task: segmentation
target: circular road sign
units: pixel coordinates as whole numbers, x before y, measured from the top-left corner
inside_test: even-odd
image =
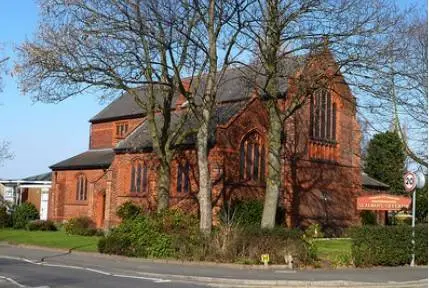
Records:
[[[417,182],[416,175],[412,172],[406,172],[404,175],[404,187],[406,192],[411,192],[416,188]]]

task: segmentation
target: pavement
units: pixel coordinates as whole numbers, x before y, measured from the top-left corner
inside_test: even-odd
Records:
[[[112,256],[94,253],[74,252],[42,248],[16,246],[5,244],[0,244],[0,287],[152,287],[201,287],[206,286],[221,287],[368,287],[428,287],[428,272],[427,267],[389,267],[365,269],[357,269],[353,268],[328,270],[322,269],[296,270],[288,269],[284,266],[276,266],[265,268],[260,266],[252,267],[229,264],[221,264],[198,262],[186,262],[130,258],[119,256]],[[19,286],[1,286],[4,285],[14,285],[14,280]]]

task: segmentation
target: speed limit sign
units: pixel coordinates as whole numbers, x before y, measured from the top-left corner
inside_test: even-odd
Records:
[[[406,172],[404,175],[404,187],[406,192],[411,192],[416,188],[417,182],[416,176],[414,173],[410,172]]]

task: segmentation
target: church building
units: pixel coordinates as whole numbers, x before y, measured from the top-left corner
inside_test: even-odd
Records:
[[[361,132],[356,116],[356,101],[348,86],[338,71],[333,58],[329,54],[322,60],[291,65],[290,75],[320,71],[329,76],[326,87],[315,89],[295,112],[284,121],[283,129],[281,163],[282,186],[279,203],[286,227],[305,227],[312,223],[337,227],[345,227],[359,222],[359,214],[356,208],[356,198],[362,191],[362,177],[360,163],[360,148]],[[120,220],[116,215],[117,208],[124,202],[131,201],[142,205],[149,210],[156,210],[157,157],[152,148],[152,140],[144,112],[136,103],[132,95],[124,93],[90,120],[89,150],[51,166],[52,172],[52,188],[50,192],[48,218],[58,222],[79,216],[89,216],[98,227],[107,228],[118,224]],[[209,138],[209,168],[213,185],[213,211],[215,223],[224,203],[254,199],[264,200],[268,159],[268,115],[263,99],[248,79],[244,80],[236,68],[226,72],[220,84]],[[177,152],[171,167],[171,181],[168,206],[193,213],[198,213],[198,172],[195,146],[196,138],[190,136]],[[296,95],[297,88],[292,78],[281,85],[283,97],[278,98],[280,107],[288,107]],[[178,96],[173,109],[183,109],[185,100]]]

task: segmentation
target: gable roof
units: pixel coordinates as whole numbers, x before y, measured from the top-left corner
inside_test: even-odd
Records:
[[[258,88],[264,84],[265,76],[262,75],[262,69],[258,64],[244,67],[231,68],[225,71],[224,75],[220,79],[218,85],[217,97],[216,101],[219,103],[237,101],[249,99]],[[140,117],[144,117],[145,114],[141,107],[135,102],[134,95],[127,93],[123,93],[120,97],[116,99],[88,121],[92,123]],[[288,86],[287,77],[295,73],[302,64],[306,56],[299,57],[290,57],[286,58],[279,64],[280,73],[286,77],[279,79],[280,93],[286,93]],[[194,100],[197,105],[201,103],[201,99],[206,85],[204,76],[203,76],[196,93]],[[145,88],[140,88],[136,90],[140,98],[144,100],[145,94]],[[175,107],[178,96],[175,96],[172,102],[172,108]],[[188,77],[182,80],[189,83],[192,79]]]
[[[128,137],[118,143],[118,144],[114,150],[118,152],[135,152],[153,149],[153,144],[148,121],[144,121],[141,125],[134,130]],[[223,125],[225,124],[242,109],[243,109],[248,101],[239,101],[235,102],[230,102],[216,105],[216,109],[211,121],[209,129],[210,133],[209,138],[209,144],[215,144],[215,127],[218,125]],[[198,121],[194,117],[190,116],[182,126],[188,131],[198,128]],[[176,145],[194,145],[196,142],[196,134],[192,133],[180,143],[173,143]],[[172,131],[178,125],[184,110],[174,113],[171,122]],[[156,119],[158,126],[162,124],[162,117],[158,116]]]
[[[123,93],[120,97],[116,99],[101,111],[89,120],[89,122],[94,123],[106,121],[111,120],[115,120],[131,118],[139,117],[143,117],[145,116],[144,112],[141,108],[135,101],[133,95],[128,93]],[[142,94],[142,91],[139,90],[137,93]]]
[[[49,167],[50,169],[55,170],[62,170],[85,169],[99,169],[108,168],[111,164],[113,160],[114,156],[113,149],[97,149],[87,151],[67,159],[57,163]]]
[[[46,173],[45,173],[37,175],[27,177],[22,179],[22,181],[30,181],[28,182],[35,181],[51,181],[52,172],[48,172]]]
[[[383,190],[387,190],[390,186],[369,176],[364,172],[361,172],[362,187],[363,186],[365,186],[369,188],[377,188]]]

